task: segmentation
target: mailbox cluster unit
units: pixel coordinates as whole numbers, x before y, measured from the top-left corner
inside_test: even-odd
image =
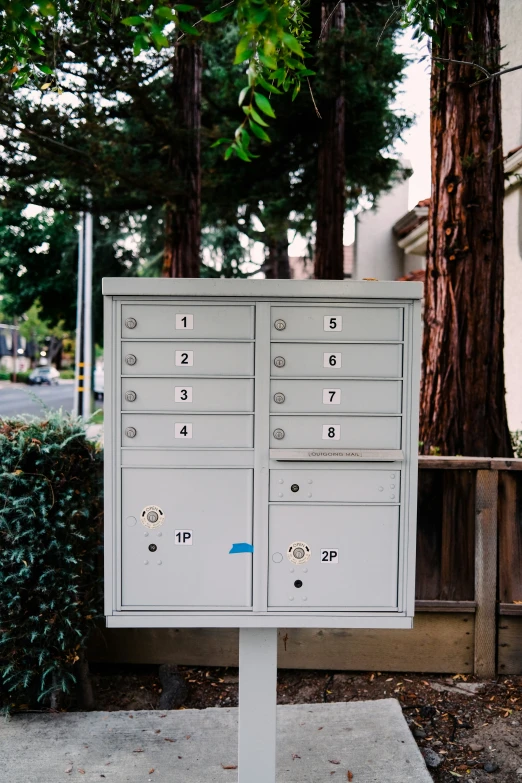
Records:
[[[106,602],[107,624],[114,627],[218,626],[253,627],[411,627],[414,604],[414,588],[421,285],[414,283],[291,281],[104,279],[105,304]]]

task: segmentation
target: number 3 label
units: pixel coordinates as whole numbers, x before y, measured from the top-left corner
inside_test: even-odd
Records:
[[[328,315],[324,317],[324,332],[337,331],[342,331],[342,316],[332,316]]]
[[[175,402],[185,402],[192,403],[192,387],[181,387],[177,386],[179,387],[175,387]]]
[[[175,438],[181,438],[192,439],[192,423],[175,423]]]
[[[335,425],[323,425],[322,432],[322,440],[340,440],[341,434],[341,429],[340,425],[336,424]]]

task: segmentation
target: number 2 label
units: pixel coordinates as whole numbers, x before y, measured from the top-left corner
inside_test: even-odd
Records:
[[[193,366],[193,351],[175,351],[175,366]]]
[[[341,434],[341,429],[340,425],[336,424],[329,425],[323,425],[322,432],[322,440],[340,440]]]

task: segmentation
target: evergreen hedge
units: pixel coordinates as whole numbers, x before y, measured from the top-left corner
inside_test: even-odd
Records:
[[[0,420],[0,700],[3,710],[40,702],[45,704],[53,693],[68,692],[76,681],[75,666],[81,655],[89,634],[102,610],[102,593],[100,561],[102,530],[102,453],[98,446],[86,439],[85,426],[81,420],[60,412],[52,412],[43,420],[24,417]]]

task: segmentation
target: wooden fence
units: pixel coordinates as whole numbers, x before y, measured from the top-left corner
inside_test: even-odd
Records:
[[[420,457],[417,555],[416,616],[413,631],[314,629],[279,629],[279,668],[446,672],[472,672],[488,678],[497,673],[522,673],[522,460],[433,457]],[[134,663],[173,663],[208,666],[236,666],[238,661],[238,631],[233,629],[105,629],[97,634],[91,645],[89,660]]]

